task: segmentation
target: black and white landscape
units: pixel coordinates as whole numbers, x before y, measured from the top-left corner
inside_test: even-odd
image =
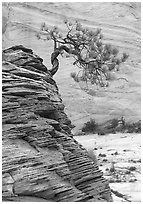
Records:
[[[135,202],[141,202],[141,104],[141,3],[135,2],[39,2],[3,2],[2,6],[3,26],[2,44],[3,54],[3,76],[2,80],[3,90],[3,116],[2,120],[3,124],[3,197],[3,201],[42,202],[92,202],[115,201],[124,202],[128,201]],[[103,87],[81,81],[77,82],[71,77],[71,73],[78,72],[79,68],[75,65],[73,56],[65,52],[58,56],[59,64],[58,72],[52,77],[50,71],[52,67],[51,58],[54,47],[52,40],[42,40],[37,38],[41,25],[46,24],[47,28],[52,29],[55,25],[62,33],[66,33],[65,19],[74,24],[77,21],[90,30],[100,28],[103,35],[103,43],[115,46],[119,51],[119,57],[124,52],[130,55],[125,62],[120,64],[118,71],[112,73],[115,79],[110,81],[110,85]]]

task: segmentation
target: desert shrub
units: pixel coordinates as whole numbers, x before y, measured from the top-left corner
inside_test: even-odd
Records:
[[[88,133],[93,133],[97,132],[98,128],[98,123],[97,123],[94,121],[96,120],[91,118],[90,120],[85,123],[82,129],[83,132]]]
[[[125,129],[126,132],[129,133],[133,133],[134,131],[134,125],[132,124],[126,124]]]
[[[134,129],[135,133],[141,133],[141,120],[137,121],[139,122],[134,123]]]
[[[103,129],[98,129],[97,133],[99,134],[97,135],[106,135],[107,133],[107,131]]]
[[[116,132],[115,128],[110,128],[112,127],[108,128],[105,128],[99,127],[97,132],[99,136],[100,135],[112,134],[116,134]]]
[[[106,122],[102,124],[100,124],[96,123],[94,119],[90,119],[89,121],[85,123],[82,129],[83,132],[88,133],[97,133],[99,135],[114,134],[116,134],[116,132],[129,133],[141,133],[141,121],[139,120],[138,122],[134,123],[125,123],[125,120],[122,116],[121,119],[119,119],[115,118]]]
[[[139,120],[140,121],[130,124],[132,123],[126,123],[123,129],[123,132],[132,133],[141,133],[141,121]]]
[[[111,124],[112,128],[116,128],[118,126],[118,122],[119,120],[115,118],[116,119],[112,119]]]

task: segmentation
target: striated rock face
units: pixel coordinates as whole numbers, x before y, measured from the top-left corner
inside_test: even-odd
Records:
[[[3,108],[3,116],[2,120],[3,124],[3,151],[2,149],[3,161],[2,171],[3,175],[3,201],[41,201],[45,202],[50,201],[56,202],[97,201],[112,201],[110,190],[107,182],[104,178],[96,163],[95,163],[88,157],[88,153],[79,143],[74,140],[70,131],[71,123],[64,112],[64,106],[61,99],[55,82],[51,77],[47,69],[42,62],[43,60],[33,53],[31,49],[24,48],[23,46],[15,46],[3,51],[3,66],[2,70],[3,78],[3,96],[2,100]]]

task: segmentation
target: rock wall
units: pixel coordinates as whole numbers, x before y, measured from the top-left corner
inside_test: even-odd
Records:
[[[112,201],[110,190],[108,183],[104,178],[102,173],[99,169],[97,164],[88,157],[88,153],[73,137],[70,130],[71,123],[64,112],[64,106],[60,97],[56,83],[51,77],[49,72],[42,62],[43,61],[39,56],[35,55],[31,49],[28,49],[20,45],[12,47],[3,51],[3,64],[2,71],[3,77],[2,98],[3,112],[2,116],[3,128],[3,136],[2,140],[3,144],[2,154],[3,158],[2,172],[3,178],[3,201],[38,201],[67,202],[86,201],[90,202],[99,201]]]

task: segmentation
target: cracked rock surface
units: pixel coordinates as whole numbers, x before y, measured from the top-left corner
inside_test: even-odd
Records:
[[[34,54],[32,50],[19,45],[3,50],[2,83],[3,83],[2,92],[2,98],[3,112],[2,116],[3,128],[3,134],[2,141],[3,147],[2,151],[3,161],[2,169],[3,177],[3,182],[2,191],[3,201],[38,201],[45,202],[49,201],[54,202],[87,202],[112,201],[111,193],[108,183],[104,178],[102,173],[99,169],[97,164],[92,161],[88,156],[88,152],[73,137],[71,133],[71,123],[64,111],[64,107],[56,83],[51,77],[49,72],[42,62],[44,61],[38,56]]]

